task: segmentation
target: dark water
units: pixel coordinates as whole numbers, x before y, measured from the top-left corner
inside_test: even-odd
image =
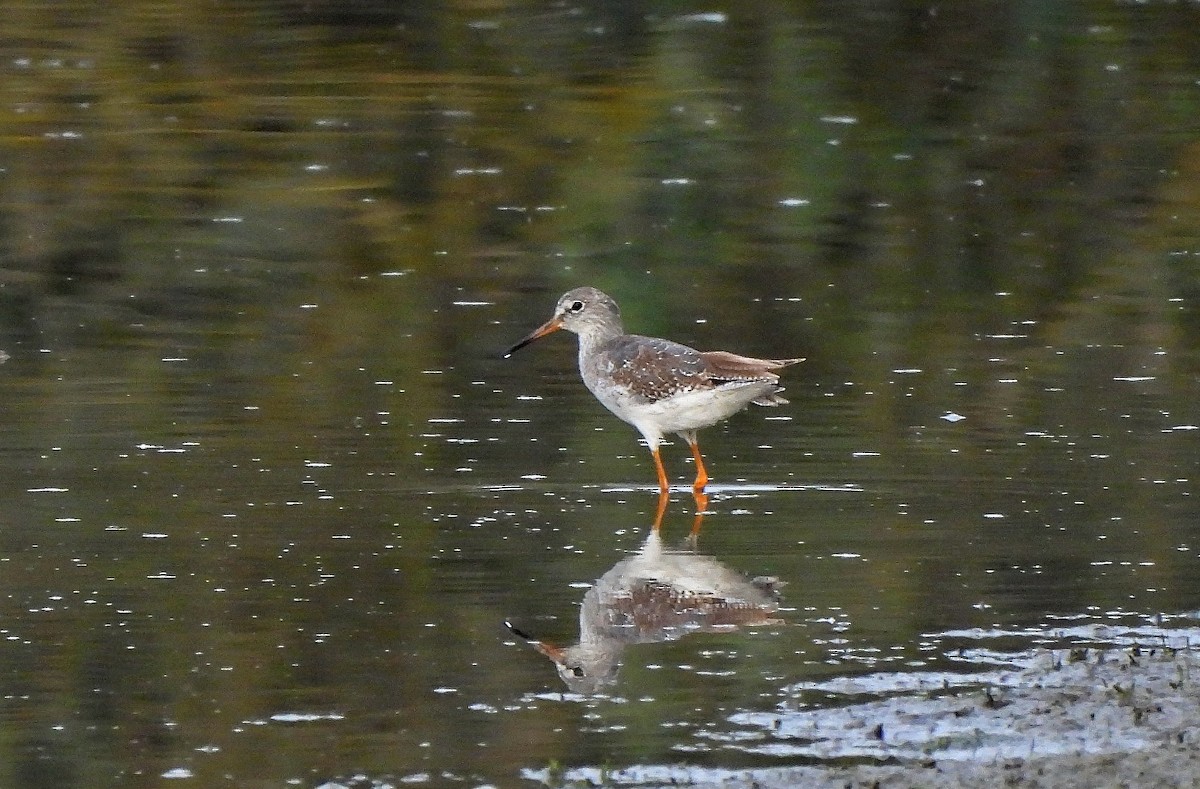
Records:
[[[787,765],[788,757],[740,745],[738,718],[777,707],[788,686],[865,673],[961,670],[963,654],[1083,641],[1167,638],[1200,615],[1197,479],[1200,462],[1200,7],[1185,3],[768,3],[752,13],[738,5],[438,4],[18,4],[8,11],[0,68],[0,372],[0,786],[490,784],[553,779],[557,767],[685,764],[708,769]],[[743,414],[701,435],[714,484],[698,547],[734,571],[786,581],[779,624],[630,647],[618,685],[602,697],[566,695],[551,665],[502,626],[507,619],[546,641],[572,642],[586,586],[640,546],[655,513],[654,471],[633,430],[605,413],[576,379],[572,338],[556,334],[504,361],[498,352],[548,317],[559,292],[592,283],[620,300],[629,328],[707,348],[809,359],[785,374],[791,406]],[[681,541],[692,526],[691,496],[681,486],[665,517],[664,539]],[[693,467],[679,443],[664,450],[674,483],[688,485]]]

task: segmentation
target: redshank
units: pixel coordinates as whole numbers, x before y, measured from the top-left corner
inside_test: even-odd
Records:
[[[661,496],[664,500],[670,488],[658,447],[666,434],[677,434],[689,444],[696,464],[696,476],[692,490],[700,503],[708,477],[697,442],[697,431],[724,420],[749,405],[775,406],[785,404],[777,370],[804,359],[759,359],[721,351],[702,352],[673,341],[624,333],[618,304],[606,294],[590,286],[570,290],[559,299],[552,317],[508,350],[505,358],[534,340],[563,328],[578,335],[580,374],[586,386],[607,409],[640,431],[654,459]]]

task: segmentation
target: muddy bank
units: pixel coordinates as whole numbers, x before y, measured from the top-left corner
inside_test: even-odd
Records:
[[[721,736],[711,745],[782,758],[809,766],[750,770],[717,770],[678,766],[643,766],[614,771],[571,770],[562,779],[622,786],[761,787],[1076,787],[1192,787],[1200,784],[1200,653],[1193,649],[1138,647],[1103,651],[1081,649],[1038,652],[1006,657],[1005,666],[981,673],[876,675],[794,687],[779,712],[738,714],[732,721],[741,729]],[[808,708],[805,697],[819,693],[826,703]],[[830,694],[846,698],[844,706],[828,706]]]

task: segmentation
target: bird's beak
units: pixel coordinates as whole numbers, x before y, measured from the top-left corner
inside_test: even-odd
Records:
[[[552,644],[535,639],[509,622],[506,621],[503,625],[515,635],[528,643],[538,651],[556,663],[562,663],[564,659],[564,650],[561,648]]]
[[[556,316],[539,327],[508,349],[503,355],[504,358],[509,358],[513,353],[540,338],[562,328],[562,319]]]

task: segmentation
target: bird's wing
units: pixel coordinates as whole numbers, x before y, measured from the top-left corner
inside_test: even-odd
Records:
[[[668,340],[631,335],[626,335],[616,339],[606,350],[606,357],[612,365],[611,381],[646,402],[654,402],[682,392],[709,389],[715,386],[701,353],[687,346]]]
[[[723,351],[708,351],[699,353],[710,376],[719,381],[743,381],[778,380],[776,371],[785,367],[805,360],[803,358],[783,359],[765,359],[743,356]]]
[[[785,405],[789,402],[779,394],[784,388],[778,385],[779,375],[775,372],[785,367],[805,360],[803,358],[781,359],[762,359],[743,356],[723,351],[700,352],[701,361],[705,366],[705,374],[714,386],[729,384],[760,383],[774,384],[775,388],[765,392],[751,401],[756,405],[765,406]]]

